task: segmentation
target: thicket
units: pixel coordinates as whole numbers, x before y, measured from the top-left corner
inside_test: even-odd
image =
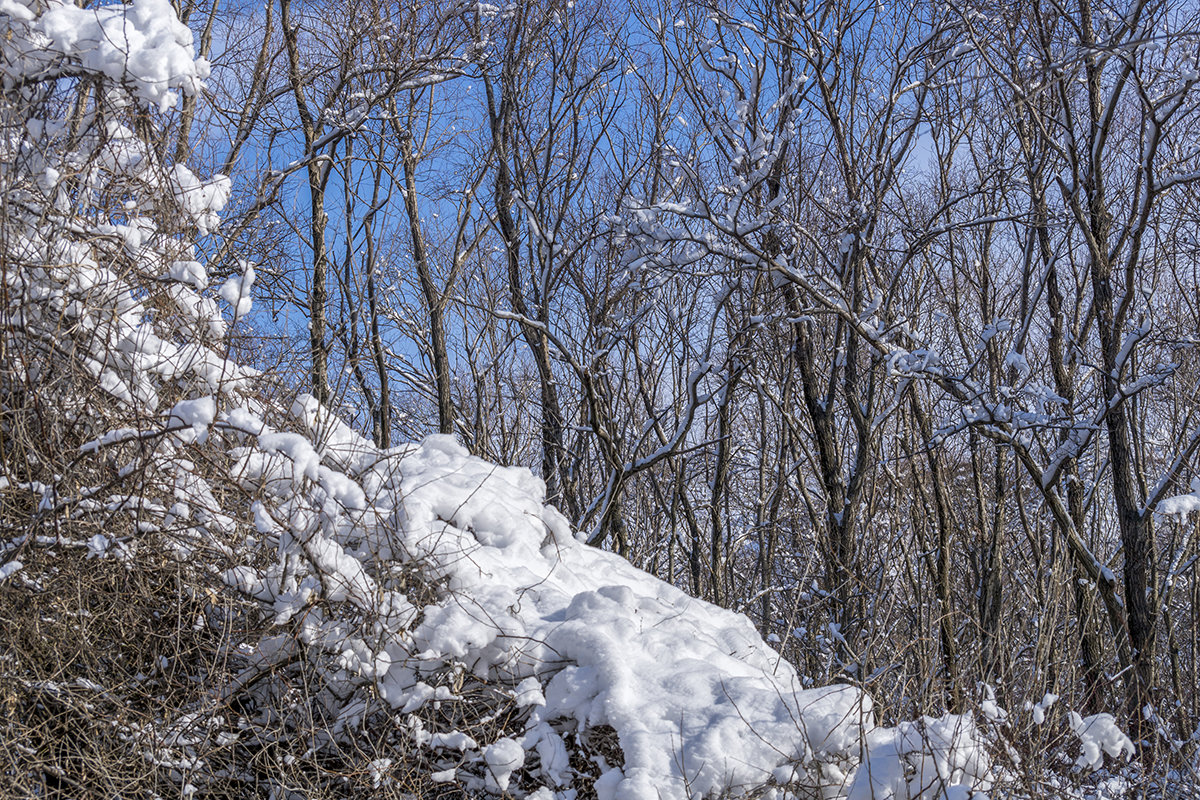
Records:
[[[0,251],[0,465],[3,778],[19,796],[186,792],[191,759],[207,764],[201,794],[239,796],[256,780],[272,791],[437,795],[458,790],[367,700],[352,738],[328,737],[366,685],[343,689],[334,647],[271,654],[275,606],[227,571],[267,565],[280,542],[260,516],[295,521],[267,463],[306,457],[261,434],[303,434],[322,466],[360,478],[359,466],[321,450],[333,425],[294,398],[300,385],[384,448],[441,431],[493,463],[533,465],[552,504],[591,542],[694,594],[747,615],[811,686],[844,681],[872,694],[886,722],[966,712],[993,727],[992,751],[1036,797],[1100,780],[1074,771],[1070,711],[1114,714],[1137,748],[1129,790],[1188,797],[1200,744],[1200,408],[1197,180],[1200,176],[1200,19],[1185,2],[880,3],[610,4],[598,0],[512,4],[176,4],[138,0],[123,12],[12,0],[0,3],[4,23]],[[525,724],[511,698],[449,664],[434,677],[463,698],[427,711],[430,729],[477,725],[492,742]],[[420,607],[444,597],[414,552],[386,560],[389,583]],[[296,500],[332,531],[363,508],[320,514],[332,489],[309,476]],[[612,744],[600,734],[572,767],[589,787]],[[358,631],[374,613],[339,595],[329,616]],[[294,568],[321,578],[321,557],[305,550]],[[134,69],[120,55],[143,46],[154,55]]]

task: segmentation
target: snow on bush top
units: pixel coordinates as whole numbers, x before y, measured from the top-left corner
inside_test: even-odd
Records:
[[[367,684],[396,714],[408,714],[439,697],[429,676],[456,664],[492,686],[509,687],[518,707],[528,708],[521,736],[480,743],[463,731],[415,732],[429,746],[462,752],[458,776],[470,788],[502,791],[517,768],[548,791],[564,791],[572,784],[568,739],[607,727],[615,732],[620,758],[606,759],[594,788],[600,798],[674,800],[773,785],[819,784],[830,798],[919,797],[932,786],[983,788],[990,782],[989,765],[970,718],[952,716],[894,729],[875,728],[870,698],[848,685],[802,690],[794,670],[766,645],[746,617],[688,596],[612,554],[577,542],[563,516],[543,503],[544,484],[526,469],[499,467],[474,457],[445,435],[382,453],[308,397],[299,398],[290,413],[304,425],[303,434],[281,434],[246,408],[226,415],[221,425],[252,435],[258,447],[238,447],[235,473],[249,487],[269,486],[281,505],[260,515],[260,529],[280,540],[280,561],[265,571],[242,567],[225,574],[231,584],[263,601],[278,622],[298,625],[298,639],[324,647],[347,669],[332,694],[346,697]],[[437,598],[419,607],[387,585],[388,563],[418,564],[426,581],[441,588]],[[353,630],[331,615],[312,612],[320,597],[370,615],[374,625]]]
[[[172,106],[179,90],[194,94],[209,71],[206,61],[195,57],[192,35],[167,0],[137,0],[82,9],[61,0],[0,0],[0,77],[6,89],[3,124],[7,132],[3,190],[9,215],[3,243],[9,257],[27,268],[6,270],[2,278],[12,302],[3,311],[25,343],[13,352],[43,353],[51,364],[68,351],[111,397],[145,414],[159,413],[160,396],[174,394],[198,381],[207,394],[232,388],[250,374],[223,358],[219,341],[228,328],[213,298],[202,295],[208,278],[195,257],[195,248],[175,230],[159,230],[155,217],[186,221],[201,235],[213,232],[231,192],[228,178],[219,175],[206,184],[183,165],[166,166],[151,145],[120,119],[134,105]],[[38,109],[49,87],[69,93],[72,78],[100,79],[101,87],[74,122],[78,135],[68,136],[68,123]],[[230,301],[244,314],[254,271],[245,264]],[[147,322],[167,309],[177,315],[174,331]],[[45,346],[64,335],[65,320],[74,351]],[[118,207],[105,207],[105,197],[120,199]],[[67,374],[57,365],[47,370]]]
[[[447,437],[433,437],[398,460],[399,476],[391,478],[404,509],[403,544],[412,554],[449,581],[446,599],[426,611],[412,638],[416,654],[451,654],[479,674],[495,673],[514,685],[531,676],[541,684],[522,744],[546,754],[541,762],[551,784],[564,783],[565,752],[560,733],[608,725],[616,730],[625,763],[600,779],[622,798],[686,797],[732,786],[763,784],[783,762],[852,754],[860,739],[860,721],[870,717],[870,700],[849,686],[801,691],[794,671],[765,645],[746,617],[699,601],[631,566],[618,556],[578,543],[557,511],[542,505],[542,484],[526,470],[500,468],[472,457]],[[403,667],[379,681],[385,697],[403,704],[410,673]]]
[[[1178,517],[1181,521],[1193,512],[1200,511],[1200,478],[1196,478],[1190,483],[1191,493],[1166,498],[1159,506],[1158,513],[1162,515]]]
[[[175,106],[178,97],[174,89],[181,89],[189,95],[198,91],[210,71],[207,62],[195,57],[192,32],[178,18],[169,0],[135,0],[128,4],[109,4],[83,9],[62,0],[0,0],[0,14],[7,14],[13,21],[33,22],[28,40],[33,46],[20,54],[26,60],[25,73],[53,75],[63,58],[71,58],[76,66],[132,86],[139,97],[162,110]],[[33,10],[38,6],[45,7],[40,16]],[[73,74],[68,67],[64,74]]]

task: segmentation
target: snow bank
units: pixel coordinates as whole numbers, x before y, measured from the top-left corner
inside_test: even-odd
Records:
[[[405,514],[404,546],[448,579],[452,593],[434,609],[426,609],[423,623],[414,633],[416,648],[456,653],[477,673],[497,673],[512,681],[537,677],[544,699],[528,719],[524,747],[558,750],[564,729],[581,732],[605,724],[616,730],[625,764],[605,782],[608,796],[622,798],[686,797],[732,786],[767,783],[783,762],[849,757],[871,717],[870,699],[848,686],[802,691],[793,669],[764,644],[747,618],[695,599],[631,566],[618,556],[578,543],[557,511],[542,505],[542,484],[526,470],[500,468],[471,457],[449,438],[434,437],[398,461]]]
[[[509,687],[517,708],[527,709],[520,735],[482,743],[460,731],[420,732],[430,747],[456,750],[480,769],[484,781],[471,785],[468,769],[456,772],[468,787],[501,793],[517,773],[566,799],[572,780],[568,750],[590,736],[616,735],[601,761],[594,789],[602,800],[674,800],[775,785],[821,789],[827,798],[936,797],[944,787],[987,788],[990,766],[970,717],[949,717],[885,729],[875,727],[870,697],[847,685],[803,690],[793,669],[766,645],[746,617],[695,599],[609,553],[577,542],[563,516],[543,503],[544,485],[526,469],[499,467],[471,456],[450,437],[434,436],[421,443],[381,453],[305,396],[292,408],[306,428],[303,434],[280,434],[242,408],[227,417],[257,434],[258,449],[240,448],[240,479],[265,486],[285,501],[274,518],[299,520],[279,541],[300,543],[312,573],[308,578],[286,559],[264,572],[238,571],[230,582],[268,601],[277,620],[299,621],[301,640],[322,643],[351,668],[341,692],[367,676],[381,699],[402,715],[438,698],[424,678],[453,663],[491,686]],[[344,600],[389,622],[365,634],[340,628],[330,640],[330,617],[297,612],[310,607],[322,587],[327,599]],[[419,565],[425,579],[442,589],[438,597],[419,608],[377,579],[389,561]],[[254,455],[261,451],[287,462],[265,467]],[[297,514],[307,494],[316,513]]]

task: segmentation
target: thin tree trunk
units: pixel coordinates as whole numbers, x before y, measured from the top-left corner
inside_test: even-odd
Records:
[[[952,581],[952,535],[955,524],[947,477],[937,454],[937,449],[927,444],[933,440],[932,427],[922,408],[915,390],[910,392],[910,407],[918,427],[919,441],[926,453],[937,532],[937,556],[934,574],[935,594],[939,605],[937,618],[943,665],[943,688],[947,710],[954,714],[962,710],[963,698],[958,682],[958,652],[953,610]]]
[[[329,168],[319,160],[313,159],[306,165],[310,195],[310,244],[313,255],[309,300],[309,316],[310,380],[314,396],[321,403],[328,404],[331,399],[328,377],[327,352],[325,340],[325,328],[328,298],[328,257],[325,237],[328,218],[324,207],[325,189]],[[317,127],[303,93],[304,81],[300,71],[297,37],[298,28],[290,18],[291,0],[280,0],[281,21],[289,64],[289,78],[304,137],[306,154],[311,156],[317,135]]]
[[[371,348],[379,383],[379,394],[378,417],[376,428],[378,432],[376,443],[381,448],[386,449],[391,446],[391,414],[390,382],[387,368],[386,353],[380,330],[380,313],[376,279],[377,261],[373,230],[373,218],[364,219],[364,228],[366,247],[365,264]],[[382,170],[377,167],[375,175],[371,209],[377,209]]]
[[[195,94],[184,94],[180,118],[180,124],[174,156],[175,163],[185,163],[190,155],[190,134],[194,122],[197,100]],[[210,55],[213,35],[213,28],[221,0],[212,0],[212,4],[203,30],[200,37],[199,57],[206,58]],[[187,24],[188,19],[181,17],[181,21]]]
[[[520,235],[512,209],[514,188],[510,164],[510,151],[512,102],[507,82],[517,78],[506,74],[501,80],[504,84],[498,103],[490,80],[484,81],[497,168],[494,186],[494,200],[496,219],[504,245],[510,298],[514,310],[521,318],[519,329],[532,355],[540,379],[541,420],[542,478],[546,484],[546,503],[566,506],[560,470],[563,460],[563,438],[564,424],[547,339],[539,326],[547,323],[546,298],[542,298],[534,315],[526,301],[523,284]],[[516,45],[510,41],[509,64],[515,57],[511,51]]]
[[[429,318],[430,330],[430,350],[434,372],[440,434],[453,434],[456,427],[456,413],[453,401],[449,362],[446,340],[444,316],[445,299],[434,282],[428,258],[428,252],[420,219],[415,177],[416,160],[412,145],[411,131],[397,130],[400,142],[404,187],[403,196],[410,229],[414,262]]]
[[[1123,552],[1125,601],[1134,666],[1133,686],[1129,696],[1131,721],[1142,722],[1141,708],[1152,702],[1156,619],[1152,570],[1155,558],[1151,515],[1142,513],[1142,502],[1135,477],[1136,460],[1132,450],[1130,413],[1126,404],[1118,403],[1105,416],[1113,491]],[[1087,0],[1079,2],[1081,45],[1089,50],[1084,62],[1090,120],[1082,185],[1087,199],[1089,271],[1103,364],[1102,385],[1106,401],[1121,396],[1120,360],[1123,347],[1123,321],[1115,311],[1113,266],[1109,251],[1112,216],[1107,206],[1105,179],[1104,146],[1108,133],[1104,116],[1104,69],[1097,61],[1091,3]],[[1131,240],[1132,258],[1136,258],[1141,233],[1135,232]],[[1136,288],[1130,284],[1123,289],[1133,293]]]

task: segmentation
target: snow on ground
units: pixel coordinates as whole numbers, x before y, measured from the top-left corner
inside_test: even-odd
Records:
[[[281,538],[300,543],[315,571],[308,585],[281,564],[253,577],[243,569],[230,580],[268,599],[278,620],[304,619],[303,641],[328,641],[330,619],[298,614],[319,589],[391,622],[383,636],[345,636],[333,646],[359,675],[369,675],[381,698],[404,714],[433,696],[421,676],[451,659],[484,680],[512,687],[521,705],[532,706],[522,739],[484,743],[439,735],[430,744],[477,752],[487,771],[486,790],[508,787],[512,771],[528,763],[524,753],[535,753],[539,783],[560,791],[569,784],[566,736],[609,726],[616,734],[624,763],[607,763],[595,786],[600,798],[673,800],[771,784],[823,783],[830,798],[935,797],[945,787],[987,789],[990,767],[970,717],[950,716],[885,730],[874,726],[871,699],[849,685],[803,690],[795,672],[762,639],[746,617],[696,599],[630,565],[620,556],[582,544],[556,509],[543,505],[544,485],[526,469],[498,467],[471,456],[450,437],[439,436],[383,454],[306,397],[292,409],[307,425],[306,435],[275,433],[243,409],[235,414],[242,428],[255,430],[261,449],[292,462],[268,468],[241,449],[244,473],[271,485],[285,500],[282,516],[302,522]],[[426,578],[443,588],[440,598],[418,610],[370,576],[391,560],[420,564]],[[317,515],[297,513],[305,481],[312,486]]]

